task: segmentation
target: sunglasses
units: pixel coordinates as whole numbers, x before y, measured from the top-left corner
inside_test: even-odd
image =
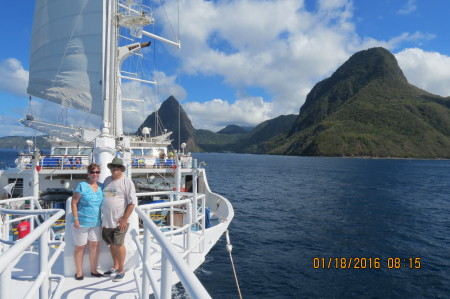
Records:
[[[100,171],[91,171],[90,174],[100,174]]]

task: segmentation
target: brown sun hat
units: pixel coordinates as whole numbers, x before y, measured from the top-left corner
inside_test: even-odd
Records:
[[[112,162],[107,164],[107,167],[110,168],[113,166],[119,166],[122,172],[126,171],[125,170],[125,167],[123,163],[123,160],[120,158],[117,157],[113,159]]]

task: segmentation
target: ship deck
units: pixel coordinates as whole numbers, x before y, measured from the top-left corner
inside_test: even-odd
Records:
[[[112,282],[113,277],[103,277],[99,278],[90,276],[90,274],[86,275],[83,280],[79,281],[72,277],[65,277],[64,280],[61,298],[76,299],[85,298],[96,299],[119,298],[137,298],[137,290],[135,280],[132,271],[128,271],[122,281],[118,282]],[[37,273],[38,255],[34,252],[25,252],[18,263],[13,270],[13,275],[19,275],[23,273]],[[14,298],[24,298],[29,289],[34,281],[11,280],[11,289],[14,290]],[[52,274],[64,275],[62,265],[63,263],[61,255],[56,262]],[[55,288],[56,283],[53,283],[50,287]]]
[[[84,298],[96,299],[123,298],[138,298],[138,291],[134,273],[134,269],[126,269],[126,276],[119,282],[113,282],[113,277],[106,276],[99,278],[91,276],[88,270],[89,260],[86,249],[83,261],[84,280],[75,280],[74,276],[65,276],[64,265],[64,258],[69,258],[70,268],[72,267],[72,256],[66,257],[62,253],[57,259],[52,269],[52,274],[60,275],[64,277],[62,284],[61,298],[79,299]],[[17,259],[19,260],[12,270],[12,276],[21,276],[39,273],[38,269],[39,261],[39,254],[35,251],[26,251]],[[204,254],[210,250],[221,234],[219,225],[209,230],[212,232],[216,230],[215,237],[207,238],[205,245],[206,249],[203,253],[196,250],[192,251],[190,255],[190,265],[191,269],[195,269],[205,261]],[[33,283],[31,280],[12,279],[10,292],[13,296],[10,298],[24,298]],[[106,264],[102,261],[111,259],[109,251],[105,244],[102,241],[100,248],[99,265]],[[180,235],[176,237],[172,240],[175,247],[181,254],[183,245],[183,240]],[[201,231],[193,231],[193,238],[197,238],[201,236]],[[151,258],[156,262],[160,261],[160,252]],[[108,270],[106,266],[99,266],[99,272],[103,273]],[[180,281],[174,272],[171,280],[174,282]],[[152,274],[160,277],[160,272],[157,267]],[[55,290],[57,283],[53,281],[50,286],[51,290]],[[133,253],[138,255],[137,250]]]

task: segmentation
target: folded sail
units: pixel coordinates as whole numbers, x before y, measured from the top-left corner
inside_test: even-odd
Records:
[[[102,47],[103,1],[99,0],[36,0],[30,52],[30,67],[28,93],[48,101],[99,115],[103,115],[102,100]]]
[[[3,187],[3,189],[10,195],[8,196],[12,196],[12,191],[16,183],[14,182],[15,183],[11,183]]]

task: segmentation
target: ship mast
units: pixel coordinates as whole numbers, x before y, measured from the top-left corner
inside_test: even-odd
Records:
[[[117,26],[114,17],[116,15],[117,7],[116,0],[104,0],[103,36],[103,99],[104,103],[103,108],[103,122],[102,133],[116,135],[118,127],[122,126],[116,122],[117,107],[116,102],[119,97],[117,90],[117,81],[116,77],[117,69],[117,55],[115,49],[117,49]]]
[[[104,11],[103,16],[103,107],[103,122],[100,136],[95,140],[94,153],[96,163],[100,165],[101,171],[99,181],[102,182],[109,173],[107,165],[116,155],[116,151],[119,150],[118,155],[123,159],[127,169],[126,174],[131,177],[129,166],[131,163],[130,142],[130,138],[123,134],[122,104],[121,93],[121,79],[133,80],[148,84],[156,84],[156,82],[125,76],[120,75],[121,66],[124,60],[142,48],[150,45],[150,42],[142,43],[134,43],[119,47],[118,37],[119,35],[119,27],[125,27],[129,29],[138,28],[142,28],[153,23],[153,17],[151,9],[143,5],[133,5],[133,1],[129,1],[125,4],[117,0],[103,0]],[[180,42],[174,42],[143,30],[141,34],[176,46],[180,49]]]
[[[109,174],[107,164],[110,163],[115,156],[116,152],[115,136],[117,124],[114,118],[115,110],[115,99],[117,96],[116,89],[115,70],[116,60],[115,56],[117,41],[116,32],[118,31],[113,18],[117,9],[117,5],[116,0],[103,0],[103,37],[102,44],[103,48],[102,77],[102,81],[103,117],[103,121],[100,135],[95,139],[94,150],[94,161],[100,165],[101,173],[98,181],[102,182]]]

